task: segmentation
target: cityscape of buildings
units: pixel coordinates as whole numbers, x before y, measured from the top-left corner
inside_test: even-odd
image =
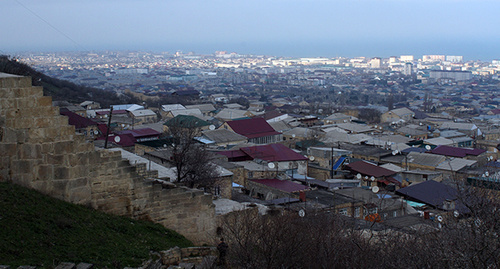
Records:
[[[470,218],[472,213],[455,187],[458,183],[494,191],[500,190],[500,59],[489,62],[469,61],[458,55],[424,55],[420,58],[408,55],[381,57],[294,58],[248,55],[218,51],[211,55],[198,55],[194,53],[165,53],[109,51],[101,52],[27,53],[19,56],[18,60],[49,76],[121,95],[133,96],[137,103],[115,103],[108,107],[89,96],[88,100],[78,103],[53,101],[77,132],[98,148],[111,148],[136,165],[141,164],[160,181],[197,187],[196,182],[185,181],[200,176],[196,170],[205,159],[214,175],[202,169],[204,174],[214,178],[213,185],[198,187],[214,197],[214,210],[217,217],[258,205],[259,212],[286,211],[303,217],[307,214],[335,214],[354,219],[360,229],[369,229],[391,230],[409,234],[427,229],[440,229],[447,223]],[[184,165],[193,169],[187,177],[182,177],[178,159],[183,154],[188,157]],[[202,158],[207,151],[211,158]]]

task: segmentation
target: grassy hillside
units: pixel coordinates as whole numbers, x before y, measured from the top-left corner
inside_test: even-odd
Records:
[[[0,265],[10,265],[15,268],[19,265],[35,265],[39,267],[50,268],[61,262],[82,262],[93,263],[99,268],[107,267],[112,268],[122,268],[126,266],[139,266],[143,260],[148,259],[150,251],[166,250],[174,246],[184,247],[192,246],[192,243],[174,231],[169,230],[158,224],[105,214],[85,207],[64,202],[41,194],[35,191],[9,183],[0,183]]]

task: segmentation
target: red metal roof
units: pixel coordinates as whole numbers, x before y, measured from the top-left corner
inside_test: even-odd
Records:
[[[223,151],[217,152],[217,153],[225,156],[232,159],[233,158],[239,158],[249,156],[242,151],[238,149],[239,150],[233,150]]]
[[[264,160],[274,162],[290,161],[307,160],[307,158],[300,154],[296,152],[281,144],[271,144],[267,145],[241,148],[240,150],[254,159],[258,158]]]
[[[268,136],[281,134],[276,131],[267,123],[265,119],[261,118],[253,118],[251,119],[238,120],[230,121],[226,122],[231,128],[235,132],[248,138],[264,137]]]
[[[257,183],[265,185],[269,187],[275,188],[290,193],[304,190],[309,189],[309,187],[299,184],[287,180],[271,179],[251,179],[251,181]]]
[[[75,126],[76,129],[80,129],[85,128],[89,126],[97,126],[97,123],[93,121],[92,120],[81,116],[64,108],[60,108],[60,114],[68,117],[68,123],[71,125]]]
[[[377,178],[378,177],[390,176],[396,174],[395,172],[375,165],[365,161],[356,161],[358,162],[351,163],[346,166],[352,171],[356,173],[359,173],[366,176],[373,176]]]
[[[434,154],[447,156],[454,157],[465,157],[469,155],[477,156],[487,151],[483,149],[471,149],[454,147],[442,145],[441,145],[428,152]]]

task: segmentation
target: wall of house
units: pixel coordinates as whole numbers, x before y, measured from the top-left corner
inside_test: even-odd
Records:
[[[107,213],[155,221],[184,235],[195,243],[211,243],[211,237],[215,232],[215,211],[211,195],[205,195],[203,191],[158,184],[146,177],[155,176],[145,172],[145,165],[131,166],[128,161],[123,160],[120,153],[106,150],[97,150],[92,143],[86,142],[83,135],[76,134],[74,126],[69,126],[67,117],[60,115],[58,107],[52,107],[51,97],[43,96],[42,87],[31,87],[31,77],[6,77],[0,73],[0,153],[0,181],[8,181],[37,190],[45,194],[65,201],[89,206]]]

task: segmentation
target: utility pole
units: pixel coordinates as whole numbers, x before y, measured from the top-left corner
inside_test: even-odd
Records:
[[[110,112],[108,122],[106,133],[105,143],[104,148],[106,149],[107,147],[109,135],[109,133],[111,121],[113,109],[113,108],[111,105]]]
[[[333,166],[334,168],[334,160],[333,151],[334,149],[332,145],[331,150],[331,174],[330,172],[331,176],[330,178],[333,178],[334,171]]]

